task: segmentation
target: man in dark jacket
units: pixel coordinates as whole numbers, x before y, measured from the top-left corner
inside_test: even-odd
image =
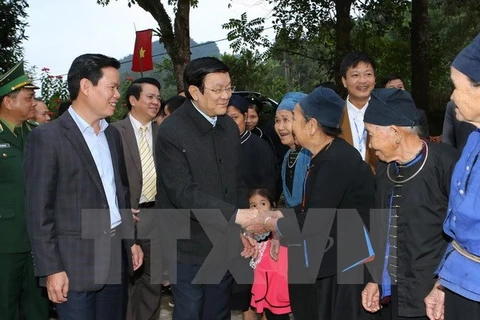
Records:
[[[238,128],[233,120],[225,115],[230,97],[234,88],[231,84],[228,67],[218,59],[209,57],[192,60],[184,71],[184,83],[187,100],[179,109],[162,122],[156,142],[156,154],[158,182],[157,187],[157,206],[162,209],[187,209],[190,234],[188,239],[178,240],[177,249],[168,248],[164,249],[167,260],[174,266],[169,268],[170,273],[176,274],[172,287],[175,303],[173,319],[177,320],[216,319],[230,319],[229,299],[233,277],[223,267],[229,251],[222,247],[220,256],[206,260],[213,246],[211,239],[190,209],[207,209],[207,221],[222,234],[230,231],[224,229],[221,219],[242,224],[256,215],[256,211],[247,209],[237,209],[248,207],[247,191],[240,172],[240,142]],[[219,281],[213,284],[204,279],[195,278],[201,268],[209,270],[208,274],[214,277],[221,273]]]
[[[434,272],[447,245],[447,240],[442,231],[442,224],[446,214],[451,176],[459,152],[446,145],[427,142],[419,137],[415,129],[418,124],[417,110],[409,92],[398,89],[379,89],[373,91],[364,120],[370,139],[369,147],[375,151],[381,161],[377,167],[375,183],[377,208],[385,209],[378,217],[382,221],[377,225],[386,226],[381,229],[379,238],[387,240],[376,249],[378,258],[386,257],[374,278],[375,282],[369,282],[362,293],[362,304],[367,311],[374,312],[380,310],[380,298],[385,306],[377,319],[427,319],[423,300],[435,282]],[[375,219],[378,215],[372,215],[370,223]]]

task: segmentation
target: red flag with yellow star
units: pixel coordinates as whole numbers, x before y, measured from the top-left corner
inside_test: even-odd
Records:
[[[135,72],[141,72],[148,71],[153,69],[152,48],[152,28],[147,30],[137,31],[136,33],[136,37],[131,70]]]

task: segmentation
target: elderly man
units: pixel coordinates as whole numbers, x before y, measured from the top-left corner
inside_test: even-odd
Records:
[[[183,211],[189,213],[189,209],[208,209],[207,216],[217,221],[222,218],[242,224],[256,215],[257,210],[239,209],[248,207],[247,193],[240,168],[240,148],[239,129],[233,120],[226,114],[229,100],[234,89],[231,83],[228,66],[216,58],[206,57],[193,60],[187,65],[184,74],[184,85],[187,99],[180,108],[164,120],[159,128],[155,149],[158,181],[157,206],[163,209],[188,209]],[[177,320],[184,319],[194,320],[205,319],[230,319],[229,300],[232,278],[229,272],[220,275],[220,283],[212,284],[195,278],[213,247],[212,242],[197,218],[193,215],[188,215],[191,233],[190,238],[178,241],[176,253],[166,253],[168,259],[176,268],[177,279],[172,288],[175,304],[173,319]],[[227,259],[227,249],[223,255],[210,262],[208,269],[214,274],[218,274]]]
[[[49,122],[51,119],[49,114],[50,112],[47,105],[46,104],[43,100],[39,98],[35,98],[36,103],[37,101],[36,108],[35,117],[32,119],[39,124],[43,124]]]
[[[381,312],[378,319],[426,319],[425,311],[422,300],[428,293],[435,280],[434,271],[447,245],[447,240],[442,233],[442,223],[446,213],[450,179],[457,156],[457,151],[449,146],[442,144],[434,144],[421,139],[416,132],[418,121],[418,114],[413,100],[408,92],[400,89],[379,89],[373,91],[369,106],[364,118],[366,128],[370,138],[369,146],[380,159],[376,173],[376,208],[386,209],[385,214],[378,217],[381,221],[382,228],[380,239],[387,240],[376,249],[378,259],[385,255],[383,266],[374,277],[378,283],[369,282],[362,293],[362,303],[365,309],[374,313],[380,309],[380,295],[386,307]]]
[[[437,272],[439,280],[425,300],[427,314],[430,319],[442,319],[455,320],[480,318],[480,258],[479,221],[480,204],[478,200],[480,196],[480,170],[477,162],[480,152],[480,109],[478,103],[480,99],[480,33],[454,60],[451,67],[451,77],[454,87],[451,99],[455,104],[456,119],[473,124],[477,129],[471,133],[455,168],[452,178],[448,210],[443,229],[452,239],[439,266]]]
[[[45,290],[39,287],[37,279],[34,275],[34,265],[31,253],[31,248],[27,233],[27,227],[25,219],[24,190],[22,163],[26,138],[30,133],[32,126],[26,121],[33,117],[35,113],[34,89],[38,89],[24,73],[22,61],[0,78],[0,172],[1,178],[0,183],[0,313],[2,319],[17,319],[17,312],[20,299],[24,308],[23,312],[27,319],[48,319],[48,303]]]

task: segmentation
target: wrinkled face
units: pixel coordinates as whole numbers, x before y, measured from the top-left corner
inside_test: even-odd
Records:
[[[375,75],[373,67],[368,63],[363,62],[359,62],[357,66],[349,68],[346,73],[346,77],[342,77],[342,83],[346,88],[348,92],[350,98],[355,99],[368,99],[375,85]]]
[[[244,133],[246,129],[245,120],[245,114],[241,114],[240,110],[233,106],[229,106],[227,110],[227,114],[234,120],[237,125],[239,129],[240,134]]]
[[[394,79],[390,81],[385,85],[385,88],[394,88],[398,89],[405,90],[405,87],[403,81],[399,79]]]
[[[211,117],[222,115],[226,113],[229,100],[232,94],[230,77],[228,73],[224,72],[214,72],[206,75],[204,79],[204,91],[202,94],[199,88],[192,85],[189,87],[189,91],[200,110]]]
[[[3,103],[8,110],[11,117],[16,120],[21,121],[25,121],[31,119],[35,117],[37,101],[34,98],[35,93],[33,89],[21,88],[16,97],[5,96]]]
[[[298,144],[302,146],[302,147],[306,147],[311,137],[307,123],[303,115],[303,113],[299,104],[297,103],[294,109],[293,114],[293,120],[292,124],[293,134]]]
[[[275,119],[275,123],[274,128],[282,143],[283,144],[288,146],[291,148],[295,148],[295,137],[294,139],[292,124],[293,126],[293,112],[286,110],[280,110],[276,112]]]
[[[369,137],[369,145],[368,147],[374,150],[379,159],[385,162],[390,162],[395,160],[395,152],[397,148],[396,139],[394,132],[390,127],[384,127],[367,123],[365,123],[365,127],[368,133]]]
[[[112,67],[106,67],[102,69],[103,75],[96,86],[89,80],[85,78],[81,80],[81,87],[87,97],[89,110],[94,115],[96,119],[103,119],[113,115],[116,109],[116,105],[120,97],[120,94],[118,90],[120,83],[120,78],[118,70]]]
[[[256,112],[254,108],[248,108],[246,123],[247,129],[251,131],[252,130],[258,125],[259,120],[259,116],[257,112]]]
[[[480,101],[480,87],[475,87],[467,76],[462,73],[453,67],[451,69],[451,79],[454,85],[454,90],[451,96],[451,100],[455,103],[456,118],[460,121],[465,121],[473,124],[478,127],[480,126],[480,107],[478,102]]]
[[[147,83],[143,83],[141,86],[141,91],[138,101],[133,95],[129,97],[132,107],[131,112],[133,116],[137,119],[141,119],[145,121],[150,121],[155,118],[161,105],[161,101],[160,90],[154,85]]]
[[[251,196],[249,200],[251,210],[252,209],[262,209],[268,211],[272,210],[271,209],[271,205],[268,199],[258,194],[254,194],[256,195]]]
[[[38,101],[37,101],[35,117],[35,121],[41,124],[41,123],[45,123],[49,122],[51,118],[50,119],[49,112],[50,112],[47,106],[44,102]]]

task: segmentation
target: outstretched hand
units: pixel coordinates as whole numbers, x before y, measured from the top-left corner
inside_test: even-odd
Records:
[[[270,211],[260,210],[257,216],[245,222],[243,226],[247,231],[256,234],[260,234],[272,231],[276,231],[277,227],[276,223],[278,219],[283,217],[282,211]]]

